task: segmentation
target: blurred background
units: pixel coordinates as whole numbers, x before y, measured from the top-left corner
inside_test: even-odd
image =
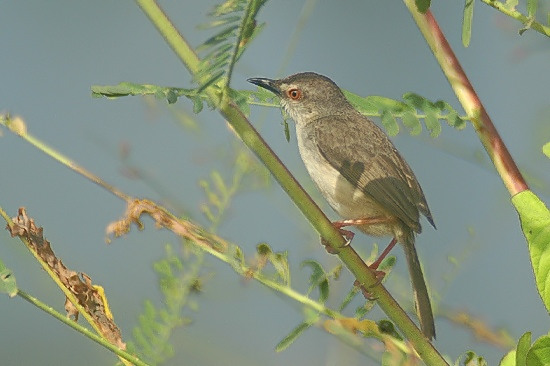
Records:
[[[230,182],[234,161],[242,146],[217,113],[206,109],[194,116],[191,102],[183,97],[172,107],[162,100],[127,97],[114,100],[91,98],[90,85],[112,85],[124,81],[191,88],[191,77],[135,3],[127,1],[57,2],[3,2],[0,14],[0,110],[25,118],[29,132],[128,194],[161,202],[178,214],[185,214],[203,226],[212,225],[200,209],[208,200],[199,182],[215,171]],[[548,315],[536,290],[525,241],[507,192],[470,126],[461,132],[445,125],[440,136],[432,140],[426,131],[412,138],[404,128],[393,140],[420,180],[438,228],[434,231],[426,222],[417,244],[438,312],[436,348],[452,360],[472,349],[494,365],[509,349],[476,339],[471,329],[450,320],[464,311],[483,329],[499,334],[503,329],[514,339],[531,330],[534,338],[548,332]],[[257,18],[267,25],[236,66],[231,86],[236,89],[254,89],[245,80],[250,77],[280,77],[303,71],[316,71],[330,77],[342,87],[360,95],[379,95],[397,99],[410,90],[433,100],[443,99],[462,112],[461,107],[402,2],[268,1]],[[124,202],[50,158],[3,128],[0,142],[1,206],[14,217],[19,206],[25,206],[67,267],[86,273],[105,288],[115,319],[127,342],[148,298],[157,306],[163,306],[153,263],[164,257],[166,243],[178,248],[178,238],[165,230],[156,230],[151,219],[144,219],[146,229],[105,244],[105,227],[124,213]],[[274,346],[304,319],[300,305],[252,281],[245,281],[225,264],[207,255],[203,258],[202,289],[183,313],[192,323],[176,329],[171,339],[176,353],[166,364],[210,365],[373,364],[377,363],[318,327],[308,330],[289,349],[277,354]],[[462,2],[435,3],[432,10],[512,154],[533,189],[544,201],[550,202],[550,162],[541,153],[541,145],[550,140],[549,40],[532,30],[519,37],[520,24],[477,2],[470,47],[464,48],[461,41]],[[315,259],[330,269],[338,264],[338,259],[325,253],[315,232],[272,178],[269,185],[245,182],[218,227],[216,233],[242,247],[248,259],[253,257],[257,243],[266,242],[276,251],[288,251],[294,288],[306,293],[310,269],[299,267],[302,260]],[[114,355],[17,297],[13,299],[0,295],[0,352],[2,365],[114,365]],[[14,271],[19,287],[63,312],[63,296],[19,241],[0,230],[0,259]],[[315,190],[299,157],[292,122],[290,143],[285,140],[279,109],[251,106],[251,121],[279,156],[332,219],[338,219]],[[161,2],[162,6],[187,40],[196,47],[213,33],[197,29],[217,1]],[[397,267],[386,283],[399,300],[410,305],[411,295],[402,250],[396,249]],[[342,277],[333,287],[328,305],[336,307],[354,282],[344,268]],[[352,245],[367,256],[374,242],[384,246],[387,242],[357,234]],[[351,309],[362,304],[357,298]],[[384,317],[378,310],[372,317]]]

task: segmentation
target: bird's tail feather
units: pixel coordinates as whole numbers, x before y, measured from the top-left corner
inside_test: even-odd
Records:
[[[415,305],[417,314],[423,334],[431,340],[435,338],[435,327],[431,304],[425,280],[414,244],[414,235],[412,232],[403,244],[411,280],[415,301]]]

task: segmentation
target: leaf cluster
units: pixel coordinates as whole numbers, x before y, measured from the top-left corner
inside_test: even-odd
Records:
[[[446,101],[440,100],[433,102],[426,98],[416,93],[411,92],[403,94],[403,101],[394,100],[386,97],[376,96],[361,97],[350,92],[344,91],[344,93],[350,102],[363,114],[373,116],[379,116],[388,134],[391,136],[398,134],[399,130],[397,119],[401,120],[403,124],[409,131],[411,135],[419,135],[422,131],[422,126],[420,121],[423,120],[426,127],[430,133],[430,136],[434,138],[440,134],[442,129],[440,120],[444,120],[449,125],[459,130],[465,128],[467,118],[459,116],[458,112]]]
[[[201,280],[200,273],[203,261],[203,254],[197,250],[188,250],[185,258],[177,254],[170,245],[165,245],[165,258],[154,263],[153,268],[157,275],[161,292],[163,297],[161,306],[155,306],[152,301],[146,300],[144,304],[144,310],[138,319],[138,324],[134,329],[132,333],[134,341],[128,343],[128,349],[140,355],[140,358],[152,365],[160,364],[173,357],[175,353],[174,348],[170,342],[170,338],[174,330],[191,322],[190,318],[181,316],[185,308],[196,312],[198,306],[192,295],[199,292]]]
[[[213,8],[209,15],[214,19],[198,27],[202,29],[222,29],[196,48],[202,60],[199,65],[199,72],[194,75],[194,79],[199,83],[198,93],[210,86],[219,83],[220,90],[225,90],[229,83],[234,65],[242,55],[246,47],[259,33],[264,25],[258,25],[255,18],[261,7],[265,4],[267,0],[229,0]]]

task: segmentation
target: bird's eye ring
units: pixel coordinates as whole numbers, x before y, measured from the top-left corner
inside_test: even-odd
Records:
[[[298,100],[301,99],[302,95],[301,89],[293,88],[287,91],[287,95],[290,99],[294,100]]]

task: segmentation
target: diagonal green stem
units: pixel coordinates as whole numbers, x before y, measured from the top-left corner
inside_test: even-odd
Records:
[[[166,42],[190,71],[192,74],[196,74],[199,69],[199,58],[192,48],[181,35],[158,4],[152,0],[136,0],[136,2],[149,19],[157,28],[159,32],[164,38]]]
[[[361,284],[376,298],[379,305],[392,321],[396,323],[424,361],[429,365],[448,365],[443,358],[389,293],[366,264],[350,245],[346,246],[343,238],[324,214],[303,189],[253,127],[240,110],[225,93],[220,101],[220,95],[213,88],[209,87],[204,90],[213,98],[221,113],[246,145],[252,150],[269,170],[301,211],[320,234],[338,254],[340,258]],[[169,21],[165,15],[161,15],[162,11],[154,0],[135,0],[161,33],[170,46],[182,60],[192,74],[196,74],[199,60],[188,44],[175,29],[173,25],[161,24]]]
[[[351,245],[343,246],[343,238],[324,214],[299,184],[269,147],[257,133],[239,109],[228,101],[222,102],[220,112],[231,124],[237,134],[242,138],[244,143],[254,152],[271,172],[282,187],[322,237],[329,242],[331,246],[337,250],[338,256],[358,281],[362,285],[377,299],[377,303],[390,319],[396,323],[427,365],[448,365],[429,341],[421,332],[416,325],[380,282]]]
[[[423,14],[416,10],[415,0],[404,0],[405,3],[432,51],[466,113],[469,115],[476,132],[510,194],[514,195],[528,189],[528,186],[496,129],[482,103],[461,66],[430,10]]]
[[[113,352],[122,358],[131,362],[137,366],[147,366],[147,364],[129,353],[119,348],[105,339],[86,328],[62,314],[58,312],[51,307],[43,303],[38,299],[20,290],[16,294],[30,303],[44,311],[58,320],[64,323],[75,330]]]

